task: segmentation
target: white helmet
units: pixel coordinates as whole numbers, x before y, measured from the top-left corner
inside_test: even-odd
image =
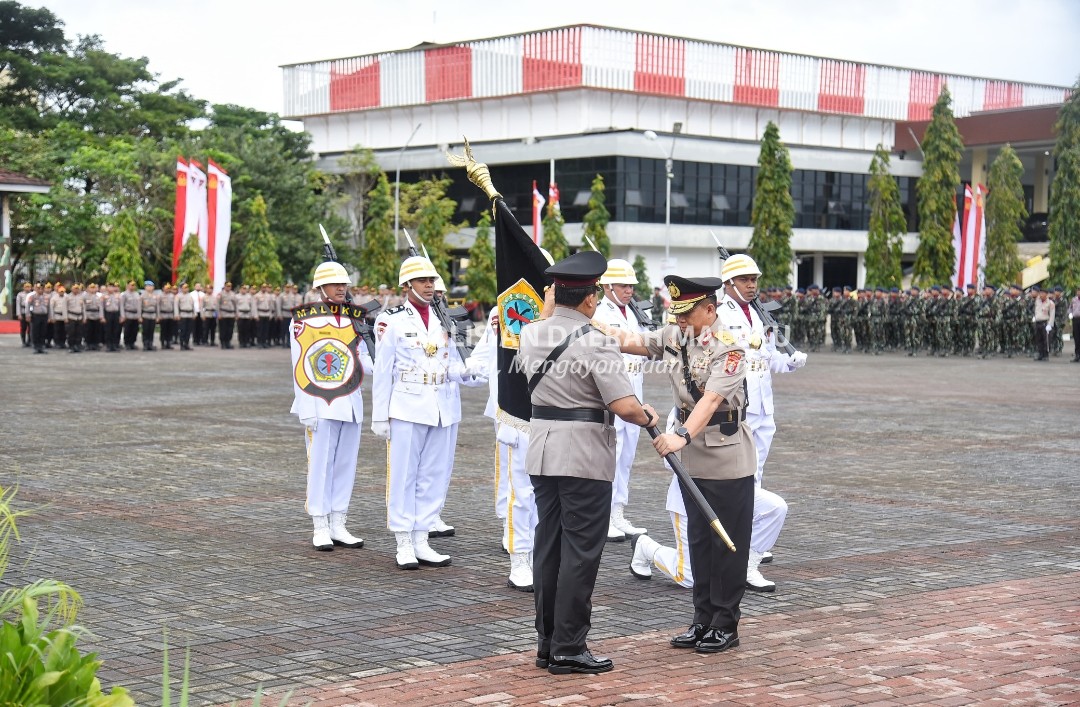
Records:
[[[632,265],[628,261],[621,259],[612,259],[608,261],[608,268],[599,280],[600,284],[626,284],[637,285],[638,281]]]
[[[343,266],[336,262],[328,261],[319,265],[314,273],[313,287],[316,288],[329,284],[342,284],[351,285],[351,279]]]
[[[435,292],[447,292],[447,289],[445,283],[441,277],[442,276],[436,276],[434,287]]]
[[[724,263],[721,270],[721,280],[727,282],[738,276],[747,275],[756,275],[760,276],[762,274],[755,262],[750,256],[743,254],[737,254],[729,257]]]
[[[403,261],[399,270],[399,286],[403,286],[412,279],[431,277],[436,278],[440,276],[429,259],[421,256],[411,256]]]

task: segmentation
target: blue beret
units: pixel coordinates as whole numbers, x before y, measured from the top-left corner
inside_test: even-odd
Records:
[[[1031,287],[1031,291],[1035,292],[1039,292],[1042,291],[1040,286],[1038,285],[1034,285]]]
[[[800,287],[797,289],[797,293],[804,294],[806,293],[806,288]]]
[[[1063,292],[1064,290],[1063,286],[1058,285],[1053,288],[1054,293],[1055,292]]]
[[[841,287],[837,286],[832,287],[832,289],[833,292],[840,292],[842,291]]]
[[[899,291],[900,291],[898,287],[894,286],[895,287],[891,287],[890,292],[893,293],[899,293]]]
[[[885,288],[881,287],[876,287],[874,290],[875,294],[876,292],[880,292],[884,293],[886,291]]]
[[[918,286],[914,285],[913,284],[910,288],[911,292],[912,291],[920,292],[921,290]]]
[[[976,289],[976,285],[973,283],[968,283],[966,286],[967,289]]]
[[[145,280],[144,282],[144,286],[153,286],[154,284],[155,283],[151,280]]]
[[[938,285],[934,285],[930,287],[930,290],[933,291],[940,292],[942,288]]]
[[[815,289],[819,290],[822,288],[817,284],[812,284],[806,289],[810,290],[814,290]]]

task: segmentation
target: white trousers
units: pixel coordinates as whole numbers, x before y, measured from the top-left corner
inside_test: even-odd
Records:
[[[612,508],[621,505],[625,506],[628,502],[629,481],[630,473],[635,457],[641,427],[635,424],[627,422],[617,417],[615,421],[616,441],[616,473],[613,481],[612,498]]]
[[[495,460],[494,493],[495,512],[498,518],[503,520],[507,519],[509,492],[510,463],[509,456],[510,447],[496,439]]]
[[[387,526],[393,532],[429,531],[440,508],[448,482],[449,471],[446,461],[451,453],[450,445],[453,438],[453,426],[444,427],[427,425],[390,418],[391,438],[388,447],[386,492],[387,498]]]
[[[755,477],[755,485],[761,487],[764,465],[769,452],[776,429],[775,421],[771,414],[762,414],[747,412],[746,419],[751,431],[757,454],[757,465]]]
[[[755,552],[764,553],[772,548],[783,526],[787,513],[787,503],[776,494],[757,487],[755,491],[753,525],[751,547]],[[694,583],[688,545],[685,515],[672,511],[670,514],[676,542],[675,547],[660,546],[653,558],[653,565],[660,571],[682,587],[691,588]]]
[[[456,453],[456,446],[459,427],[459,423],[455,423],[449,426],[451,430],[449,445],[449,452],[446,460],[445,481],[441,489],[441,499],[438,506],[437,515],[441,515],[443,508],[444,508],[452,475]]]
[[[529,435],[519,434],[516,446],[510,446],[500,443],[500,447],[505,447],[507,452],[509,472],[507,493],[508,497],[506,524],[509,554],[532,552],[534,534],[538,516],[533,489],[529,475],[526,470],[526,459],[529,443]]]
[[[305,435],[308,463],[306,511],[313,516],[325,516],[332,512],[348,512],[355,478],[361,431],[361,423],[319,419],[315,430],[305,428]]]
[[[653,558],[653,565],[660,571],[682,587],[691,588],[694,584],[690,559],[686,525],[686,516],[675,512],[670,512],[676,543],[675,547],[660,546]]]

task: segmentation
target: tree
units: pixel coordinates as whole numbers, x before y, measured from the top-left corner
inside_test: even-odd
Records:
[[[868,233],[868,243],[865,258],[867,287],[899,287],[902,279],[902,236],[907,227],[901,203],[898,184],[889,171],[890,159],[886,149],[879,143],[871,162],[868,186],[868,200],[870,204],[870,217]]]
[[[368,218],[366,223],[364,245],[361,251],[360,264],[360,282],[370,287],[375,287],[381,284],[396,286],[400,264],[395,235],[393,231],[393,210],[394,204],[388,180],[385,174],[380,174],[375,186],[368,194]]]
[[[778,127],[771,121],[767,124],[761,143],[755,192],[751,215],[753,231],[749,245],[748,252],[763,273],[759,280],[759,287],[782,286],[789,284],[791,263],[793,256],[790,244],[795,214],[791,190],[792,167],[788,150],[780,140]]]
[[[1024,173],[1024,168],[1015,151],[1007,144],[1002,149],[991,165],[988,178],[989,194],[985,197],[986,235],[985,245],[986,261],[984,274],[986,283],[998,284],[1013,282],[1023,267],[1017,244],[1022,239],[1022,224],[1027,216],[1022,180]]]
[[[192,234],[187,240],[181,252],[177,268],[177,282],[186,282],[193,287],[195,283],[204,283],[209,282],[209,269],[205,254],[199,243],[199,239],[196,234]]]
[[[646,270],[646,262],[642,254],[637,254],[632,264],[637,281],[634,291],[635,296],[637,299],[649,301],[652,295],[652,288]]]
[[[358,145],[338,161],[339,166],[345,171],[339,175],[340,188],[347,207],[352,230],[354,247],[359,248],[363,247],[363,237],[369,205],[367,196],[375,186],[382,171],[371,149]]]
[[[1069,98],[1062,107],[1055,128],[1057,135],[1055,154],[1057,161],[1057,170],[1052,184],[1049,208],[1049,278],[1051,284],[1064,286],[1068,292],[1074,292],[1080,285],[1080,79],[1078,79]]]
[[[916,186],[920,231],[920,236],[913,272],[915,283],[924,287],[936,284],[949,283],[952,277],[956,256],[952,241],[952,230],[956,214],[956,191],[960,183],[959,166],[963,151],[963,144],[951,110],[951,95],[944,85],[932,111],[932,117],[922,141],[923,173]]]
[[[282,267],[277,254],[277,240],[271,231],[267,217],[267,206],[261,195],[257,195],[252,202],[244,225],[240,230],[244,234],[242,276],[244,283],[257,287],[261,284],[281,285],[283,276]]]
[[[472,246],[469,251],[469,266],[464,277],[464,283],[468,286],[470,298],[477,301],[483,305],[490,305],[495,303],[498,295],[495,265],[495,252],[491,240],[491,220],[489,211],[485,210],[477,224],[476,237]]]
[[[111,228],[107,239],[108,249],[105,266],[109,279],[123,288],[127,282],[132,281],[142,284],[144,278],[144,274],[139,235],[133,218],[128,212],[121,212],[112,218]]]
[[[611,243],[607,233],[606,228],[611,219],[610,213],[605,205],[605,187],[603,175],[597,174],[591,184],[591,191],[588,203],[588,209],[583,218],[584,226],[584,235],[592,239],[600,253],[606,258],[610,257]]]
[[[557,209],[555,204],[549,201],[546,208],[546,213],[542,225],[543,237],[541,246],[549,252],[556,263],[570,254],[568,242],[565,237],[563,229],[565,222],[560,209]]]
[[[452,218],[457,209],[457,203],[444,195],[453,181],[447,178],[443,179],[432,178],[411,184],[401,186],[401,207],[402,223],[414,227],[413,235],[419,249],[422,244],[427,251],[430,260],[449,286],[451,272],[449,251],[445,243],[445,236],[466,226],[466,223],[454,224]]]

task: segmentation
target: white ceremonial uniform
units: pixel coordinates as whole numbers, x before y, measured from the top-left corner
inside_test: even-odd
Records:
[[[498,355],[499,337],[498,330],[499,314],[498,309],[493,309],[487,323],[484,333],[477,342],[472,351],[467,362],[468,369],[473,371],[484,370],[488,378],[489,394],[483,415],[493,420],[494,428],[497,434],[500,425],[497,419],[498,403]],[[507,517],[509,478],[509,462],[507,453],[508,447],[496,440],[494,491],[495,516],[504,521]]]
[[[390,422],[387,469],[387,525],[392,532],[429,531],[441,507],[443,490],[448,485],[446,460],[452,452],[453,426],[460,422],[460,397],[448,381],[462,382],[463,366],[451,352],[449,338],[434,313],[429,311],[427,326],[411,301],[381,313],[375,323],[377,341],[372,392],[372,422]]]
[[[305,425],[308,463],[306,511],[313,516],[326,516],[332,513],[346,513],[351,499],[356,470],[362,424],[364,420],[363,403],[360,386],[349,394],[329,400],[308,393],[301,389],[294,376],[294,400],[291,410]],[[359,363],[365,374],[372,374],[373,365],[365,343],[361,340],[358,345]],[[302,353],[297,337],[291,338],[292,361],[295,368]],[[324,318],[307,319],[305,325],[318,328],[322,319],[331,319],[336,315],[330,315]]]
[[[616,470],[612,492],[612,510],[619,506],[625,506],[628,502],[629,480],[630,472],[636,453],[641,427],[616,416],[615,424],[616,436]],[[632,311],[628,308],[621,308],[606,295],[597,306],[593,319],[608,326],[639,334],[647,332],[639,324]],[[642,367],[645,357],[627,354],[623,354],[627,372],[637,398],[643,401],[643,371]]]

